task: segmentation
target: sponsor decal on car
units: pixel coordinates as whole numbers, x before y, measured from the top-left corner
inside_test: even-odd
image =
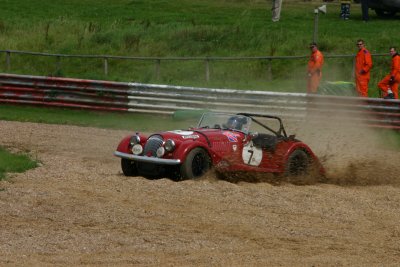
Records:
[[[239,137],[234,133],[228,131],[224,131],[223,134],[227,137],[230,142],[238,142],[238,141],[237,137]]]

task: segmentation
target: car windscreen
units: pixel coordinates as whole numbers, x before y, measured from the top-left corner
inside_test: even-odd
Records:
[[[199,121],[198,128],[205,128],[234,130],[243,132],[246,134],[248,133],[251,121],[251,119],[245,116],[241,115],[222,113],[205,113]]]

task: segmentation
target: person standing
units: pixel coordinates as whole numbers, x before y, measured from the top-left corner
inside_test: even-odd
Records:
[[[324,58],[322,53],[318,50],[318,45],[314,42],[310,44],[311,53],[308,65],[307,72],[308,70],[307,89],[307,93],[316,93],[322,76],[322,67],[324,62]]]
[[[398,99],[398,86],[400,82],[400,56],[397,52],[395,47],[391,47],[390,50],[390,54],[392,57],[391,71],[390,74],[386,75],[378,84],[378,86],[382,92],[382,97],[386,99]]]
[[[368,22],[369,20],[369,13],[368,15],[369,7],[369,1],[371,0],[361,0],[362,17],[362,19],[364,22]]]
[[[348,20],[350,15],[351,0],[342,0],[340,1],[341,5],[341,9],[340,16],[343,20]]]
[[[358,95],[364,97],[368,97],[368,85],[370,78],[370,71],[372,67],[372,58],[370,52],[365,48],[365,44],[363,40],[360,38],[357,42],[357,45],[359,50],[355,58],[355,78],[356,88]]]
[[[274,22],[278,22],[280,20],[280,16],[282,3],[283,0],[272,0],[272,21]]]

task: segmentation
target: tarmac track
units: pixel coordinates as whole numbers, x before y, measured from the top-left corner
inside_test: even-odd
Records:
[[[399,152],[378,149],[376,137],[364,129],[344,132],[334,126],[334,130],[317,131],[310,125],[301,125],[297,130],[298,136],[308,143],[323,160],[328,170],[329,183],[300,186],[285,182],[277,185],[266,182],[248,182],[245,177],[236,183],[218,180],[211,174],[202,180],[175,182],[167,179],[149,180],[142,177],[125,177],[121,174],[119,159],[112,155],[119,140],[129,132],[81,127],[0,121],[0,145],[17,152],[26,152],[41,162],[41,166],[22,174],[13,174],[8,180],[0,182],[0,266],[100,266],[105,265],[180,266],[398,266],[400,259],[400,199]]]

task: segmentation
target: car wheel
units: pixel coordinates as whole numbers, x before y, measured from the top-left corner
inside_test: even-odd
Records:
[[[121,159],[121,167],[124,175],[127,176],[137,176],[138,174],[138,170],[135,162],[131,160],[126,159],[122,158],[124,159]]]
[[[289,176],[298,176],[303,175],[308,173],[310,164],[310,160],[308,155],[307,154],[307,153],[302,150],[295,150],[289,157],[286,165],[285,174]]]
[[[211,165],[211,160],[208,154],[204,149],[200,148],[196,148],[191,151],[188,154],[184,162],[181,166],[180,171],[182,180],[183,179],[193,179],[201,177],[203,175],[210,169]]]
[[[376,12],[377,16],[384,18],[391,18],[395,16],[396,15],[396,11],[390,11],[379,9],[375,9],[375,14]]]

